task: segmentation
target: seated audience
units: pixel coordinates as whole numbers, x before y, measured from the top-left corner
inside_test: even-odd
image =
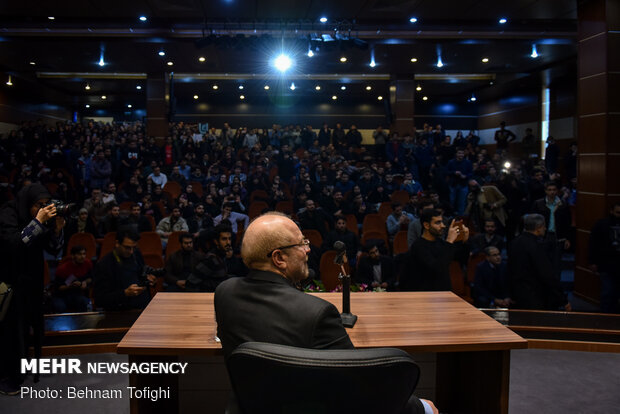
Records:
[[[494,219],[488,219],[484,221],[484,233],[478,233],[469,239],[470,251],[472,255],[481,253],[488,247],[495,247],[501,251],[504,249],[505,245],[504,238],[496,234],[496,224]]]
[[[168,238],[173,232],[178,231],[187,232],[189,229],[186,221],[181,216],[181,212],[178,207],[174,207],[171,212],[170,216],[163,218],[158,224],[156,230],[160,236],[162,241],[163,249],[167,244]]]
[[[330,231],[323,240],[322,250],[323,252],[334,249],[334,244],[338,241],[343,242],[346,247],[346,252],[348,261],[351,268],[355,268],[358,255],[360,254],[358,238],[352,231],[348,230],[346,218],[341,216],[336,218],[335,226],[334,230]]]
[[[302,230],[311,229],[316,230],[321,234],[322,238],[326,238],[329,227],[333,223],[333,219],[321,207],[317,208],[315,202],[309,198],[305,203],[305,209],[301,211],[298,215],[300,226]]]
[[[140,205],[136,204],[132,204],[130,211],[130,214],[125,218],[121,220],[121,225],[125,227],[131,227],[135,231],[139,233],[144,232],[153,231],[151,223],[142,213]]]
[[[180,233],[179,238],[181,249],[171,254],[166,261],[165,266],[166,272],[164,278],[167,285],[165,290],[176,292],[185,291],[187,278],[196,271],[196,267],[204,257],[202,253],[194,250],[194,242],[191,233]]]
[[[403,206],[399,203],[392,203],[392,213],[388,217],[386,222],[388,234],[392,239],[396,234],[396,233],[402,229],[407,229],[409,225],[414,219],[413,215],[404,211]]]
[[[200,261],[196,266],[194,271],[188,275],[185,287],[187,291],[198,292],[214,292],[217,286],[229,277],[226,260],[227,258],[227,252],[232,251],[232,229],[227,223],[219,223],[213,230],[211,237],[213,246]]]
[[[364,246],[368,254],[360,258],[357,269],[356,278],[357,282],[366,284],[372,289],[380,288],[386,290],[392,290],[396,281],[396,273],[393,259],[387,255],[381,254],[377,244],[371,242]]]
[[[89,297],[89,292],[92,282],[93,263],[86,256],[86,248],[81,245],[76,245],[72,247],[70,252],[71,258],[58,266],[55,273],[53,294],[52,299],[54,311],[58,313],[73,312],[86,312],[90,302]]]
[[[483,249],[487,259],[476,266],[475,278],[472,291],[473,292],[474,306],[484,308],[500,307],[505,308],[511,306],[513,302],[510,297],[509,288],[509,283],[506,264],[502,259],[500,251],[497,247],[490,246]]]
[[[108,205],[108,212],[99,222],[99,234],[101,238],[106,234],[110,232],[115,232],[117,231],[122,219],[120,215],[120,208],[116,203]]]
[[[227,223],[231,228],[233,233],[236,234],[238,233],[238,223],[242,221],[244,230],[249,224],[249,218],[247,215],[235,212],[233,210],[236,204],[232,202],[227,202],[222,205],[221,213],[213,219],[213,224],[216,226],[222,222]]]

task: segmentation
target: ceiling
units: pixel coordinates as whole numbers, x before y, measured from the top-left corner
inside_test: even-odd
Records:
[[[192,100],[194,96],[238,96],[241,83],[248,100],[265,93],[264,84],[295,84],[296,90],[286,92],[315,97],[325,94],[326,99],[337,93],[360,99],[376,99],[378,94],[387,95],[390,77],[415,79],[431,99],[465,99],[475,92],[493,98],[488,89],[519,79],[540,82],[539,72],[560,66],[576,66],[577,0],[536,0],[443,2],[427,0],[342,0],[329,2],[306,0],[202,0],[62,1],[23,0],[3,4],[0,14],[0,73],[11,75],[14,84],[7,93],[31,98],[52,99],[75,108],[84,108],[85,104],[118,107],[132,103],[134,108],[145,106],[145,79],[148,73],[174,73],[175,95],[179,102]],[[295,65],[283,77],[271,67],[271,59],[283,50],[292,56]],[[539,57],[530,57],[534,44]],[[445,65],[437,68],[438,55]],[[503,25],[497,21],[504,16],[508,21]],[[373,85],[372,93],[366,92],[366,85]],[[318,21],[321,16],[327,17],[325,24]],[[143,22],[138,19],[142,14],[148,19]],[[306,56],[310,47],[314,57]],[[373,56],[376,66],[369,66]],[[325,42],[326,35],[335,40]],[[98,64],[102,55],[105,65]]]

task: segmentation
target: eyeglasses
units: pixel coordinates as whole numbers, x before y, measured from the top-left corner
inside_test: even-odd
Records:
[[[282,250],[294,247],[306,247],[310,245],[310,241],[308,239],[304,238],[300,243],[293,244],[275,248],[267,254],[267,257],[272,257],[273,253],[277,250]]]

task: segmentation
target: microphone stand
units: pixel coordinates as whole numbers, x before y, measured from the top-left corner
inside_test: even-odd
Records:
[[[338,279],[342,281],[342,285],[343,301],[341,317],[342,322],[344,327],[352,328],[355,324],[357,320],[357,315],[352,314],[350,310],[350,291],[351,277],[346,272],[344,265],[346,261],[346,253],[343,252],[343,254],[336,257],[334,263],[340,266],[340,271]]]

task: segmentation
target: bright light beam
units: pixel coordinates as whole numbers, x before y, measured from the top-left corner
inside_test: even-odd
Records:
[[[287,56],[283,54],[280,54],[279,56],[275,58],[273,63],[276,68],[277,69],[281,72],[284,72],[288,70],[292,65],[292,60]]]

